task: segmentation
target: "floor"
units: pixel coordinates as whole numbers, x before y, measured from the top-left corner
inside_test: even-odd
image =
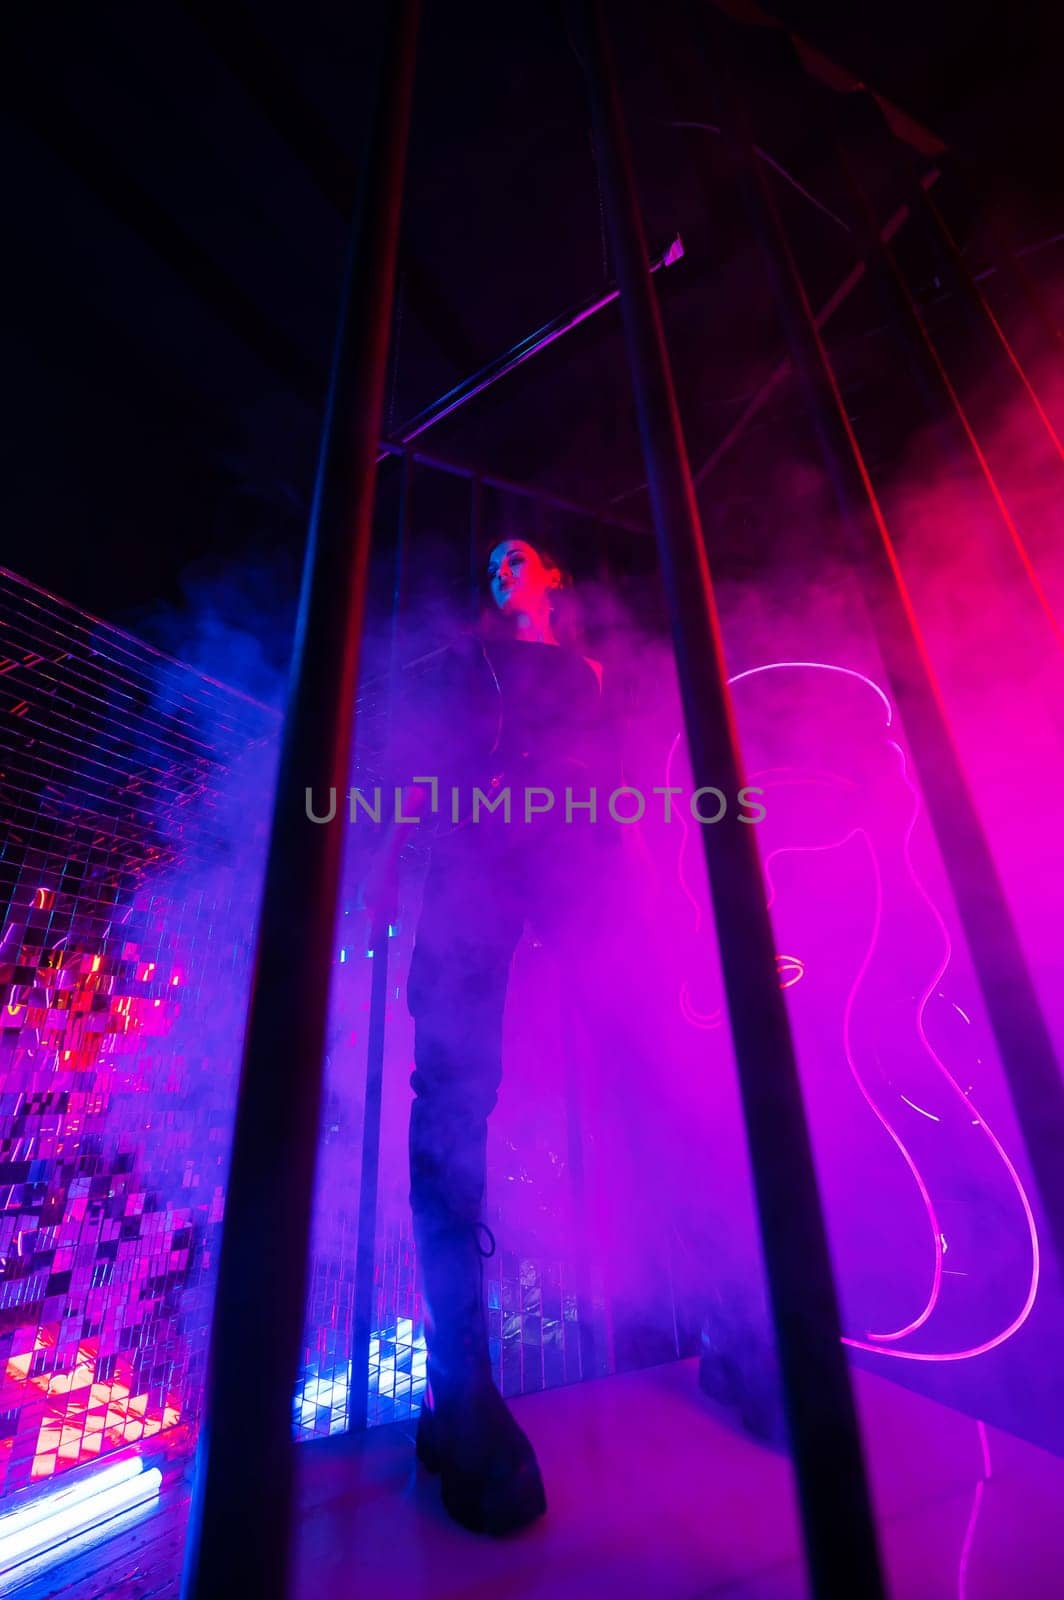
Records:
[[[299,1446],[303,1512],[296,1600],[379,1593],[420,1600],[566,1600],[607,1594],[614,1600],[653,1595],[656,1600],[801,1600],[806,1594],[789,1461],[738,1431],[696,1388],[696,1362],[684,1362],[519,1398],[513,1408],[535,1443],[548,1487],[549,1515],[541,1524],[505,1542],[473,1537],[452,1525],[441,1510],[435,1481],[412,1469],[412,1425],[397,1425]],[[860,1370],[854,1374],[868,1451],[892,1600],[1064,1600],[1064,1460]],[[93,1553],[5,1591],[34,1600],[176,1600],[185,1498],[165,1496],[156,1514]]]

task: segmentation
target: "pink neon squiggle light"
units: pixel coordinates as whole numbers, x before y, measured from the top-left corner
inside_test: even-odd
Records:
[[[932,1234],[934,1257],[931,1288],[925,1308],[909,1325],[890,1333],[869,1332],[867,1337],[880,1343],[896,1341],[913,1333],[927,1322],[939,1300],[942,1284],[943,1262],[942,1229],[928,1187],[911,1154],[893,1126],[868,1097],[873,1109],[897,1145],[912,1172],[925,1205]],[[851,1049],[850,1025],[859,987],[871,963],[882,927],[882,880],[872,840],[865,830],[860,830],[869,854],[876,885],[875,923],[873,937],[866,959],[853,984],[844,1009],[844,1037],[847,1060],[852,1072],[860,1084],[860,1079]],[[940,980],[949,959],[948,950],[934,978],[927,988],[917,1009],[917,1032],[927,1044],[920,1025],[920,1015],[930,994]]]
[[[881,701],[886,712],[886,726],[893,726],[893,709],[890,699],[880,685],[867,675],[856,669],[844,667],[836,664],[812,661],[786,661],[766,664],[746,670],[728,679],[729,686],[749,678],[776,671],[797,668],[811,668],[821,671],[825,671],[860,680],[870,688]]]
[[[721,1027],[723,1020],[723,1013],[719,1008],[711,1012],[699,1012],[690,996],[690,988],[686,980],[681,985],[679,1001],[680,1009],[684,1019],[692,1026],[704,1030],[709,1030]]]
[[[967,1600],[967,1578],[972,1549],[986,1484],[992,1476],[992,1470],[985,1422],[977,1421],[976,1426],[982,1449],[984,1474],[975,1486],[972,1506],[961,1547],[958,1569],[958,1600]]]
[[[693,935],[697,937],[701,929],[703,918],[702,903],[692,891],[684,869],[684,860],[690,829],[681,810],[681,837],[675,865],[676,878],[681,890],[692,907],[694,919]],[[856,789],[857,785],[848,779],[839,779],[833,774],[790,768],[760,770],[755,776],[760,780],[775,778],[785,774],[794,774],[792,782],[835,788],[840,781],[845,786]],[[679,991],[679,1006],[685,1021],[698,1028],[717,1027],[723,1015],[719,1009],[711,1013],[698,1012],[691,998],[689,984],[684,980]],[[671,744],[666,761],[666,787],[672,787],[673,763],[683,735],[678,733]],[[782,987],[790,987],[804,974],[804,970]],[[788,957],[787,960],[803,965],[797,957]],[[767,903],[771,910],[772,897]]]
[[[900,1097],[902,1101],[915,1111],[929,1120],[937,1123],[941,1122],[941,1118],[919,1106],[905,1095],[901,1093]]]
[[[779,855],[820,853],[842,847],[855,837],[863,839],[868,850],[874,876],[876,896],[872,930],[868,945],[847,996],[843,1014],[843,1042],[848,1067],[857,1087],[874,1115],[895,1145],[909,1169],[927,1213],[932,1242],[933,1260],[931,1283],[927,1299],[918,1314],[902,1328],[884,1333],[869,1332],[868,1337],[879,1341],[895,1341],[910,1335],[926,1323],[937,1304],[941,1291],[943,1265],[942,1232],[929,1189],[910,1151],[897,1131],[883,1113],[864,1083],[854,1058],[851,1046],[851,1021],[857,993],[874,957],[882,926],[882,881],[869,837],[863,828],[854,828],[839,841],[820,846],[782,847],[765,858],[765,872],[771,883],[771,862]]]
[[[805,976],[805,963],[799,958],[778,953],[776,957],[777,967],[781,976],[780,989],[785,989],[793,987]],[[793,976],[782,982],[782,976],[785,968],[791,968],[796,969]]]
[[[689,831],[686,821],[681,811],[681,839],[676,862],[676,875],[679,886],[693,908],[695,921],[693,932],[697,935],[701,928],[703,913],[701,903],[692,892],[684,872],[683,862]],[[671,787],[673,761],[683,734],[678,733],[672,742],[666,762],[666,787]]]
[[[724,1013],[718,1008],[710,1012],[701,1012],[694,1003],[689,982],[683,979],[679,990],[678,1003],[681,1016],[688,1025],[703,1031],[712,1031],[722,1026]],[[702,904],[692,891],[684,870],[684,858],[690,830],[681,811],[681,839],[675,865],[677,882],[693,909],[694,921],[693,934],[696,938],[701,929],[703,917]],[[672,773],[673,763],[682,735],[678,733],[672,742],[666,762],[666,787],[672,787]],[[804,965],[797,957],[782,958],[801,968],[798,974],[781,987],[792,987],[804,974]],[[800,780],[808,783],[828,781],[820,775],[803,774]]]
[[[849,1052],[849,1016],[857,985],[871,958],[870,951],[849,997],[846,1023],[847,1057],[856,1082],[873,1110],[905,1156],[923,1196],[933,1230],[936,1265],[931,1298],[924,1312],[909,1328],[890,1335],[869,1334],[877,1343],[843,1337],[843,1344],[894,1358],[924,1361],[948,1361],[974,1358],[1001,1345],[1024,1325],[1034,1307],[1040,1279],[1040,1242],[1031,1205],[1017,1170],[998,1138],[931,1046],[923,1022],[928,1000],[952,959],[952,946],[945,922],[917,874],[911,855],[911,841],[920,808],[919,792],[909,778],[903,750],[891,741],[901,760],[901,775],[913,798],[913,808],[903,842],[903,858],[910,881],[937,924],[947,952],[937,977],[927,988],[917,1009],[917,1033],[933,1062],[988,1139],[1015,1188],[1026,1220],[1031,1245],[1032,1267],[1029,1289],[1018,1315],[994,1337],[966,1350],[943,1352],[918,1352],[885,1347],[888,1340],[899,1339],[928,1319],[941,1289],[943,1240],[925,1182],[894,1129],[867,1094]],[[730,684],[771,671],[802,667],[834,672],[861,680],[876,694],[886,708],[886,725],[893,724],[893,708],[883,689],[864,673],[822,662],[782,662],[751,669],[728,680]],[[682,816],[682,838],[677,864],[677,880],[695,911],[697,932],[701,925],[702,908],[691,892],[683,871],[683,854],[689,832]],[[870,839],[866,836],[877,878],[877,913],[881,913],[881,881]],[[669,783],[673,760],[681,739],[679,733],[670,748],[666,769]],[[681,1010],[689,999],[685,985],[681,992]],[[766,866],[772,905],[775,893]]]
[[[681,825],[681,837],[676,860],[676,875],[679,886],[692,907],[694,918],[693,933],[697,936],[701,929],[703,917],[702,904],[692,890],[684,869],[684,860],[690,829],[681,809],[679,814]],[[759,779],[771,779],[793,774],[791,781],[809,786],[837,787],[840,781],[846,786],[856,789],[857,785],[851,780],[838,778],[833,774],[793,768],[780,768],[761,771],[754,775]],[[682,738],[682,733],[677,733],[670,747],[665,768],[666,787],[675,787],[672,783],[674,760]]]
[[[923,1023],[924,1010],[933,988],[933,983],[925,993],[918,1011],[918,1030],[923,1044],[940,1072],[989,1141],[1004,1166],[1017,1192],[1027,1225],[1031,1245],[1032,1265],[1029,1289],[1019,1313],[1000,1333],[980,1344],[960,1351],[942,1352],[919,1352],[895,1350],[844,1337],[843,1342],[851,1347],[872,1351],[883,1355],[921,1361],[950,1361],[974,1358],[996,1348],[1015,1334],[1028,1318],[1036,1300],[1040,1278],[1040,1243],[1032,1208],[1019,1174],[1000,1141],[930,1044]],[[919,793],[909,777],[904,753],[898,745],[892,742],[901,762],[901,776],[913,797],[913,813],[903,842],[903,857],[911,882],[937,923],[948,953],[942,973],[952,958],[952,946],[946,924],[920,879],[911,858],[911,841],[920,806]]]
[[[699,1012],[692,999],[689,985],[685,979],[680,986],[679,1007],[684,1020],[694,1027],[703,1030],[715,1030],[723,1025],[723,1012],[719,1007],[711,1012]],[[781,989],[793,988],[805,975],[805,967],[800,958],[780,954],[776,955],[777,967],[781,974]],[[783,980],[782,975],[785,969],[793,969],[793,975]]]
[[[885,1116],[863,1082],[853,1056],[850,1040],[850,1022],[858,988],[874,956],[882,925],[882,885],[872,843],[863,830],[854,829],[840,840],[824,846],[789,847],[770,853],[762,863],[768,891],[768,907],[771,912],[777,893],[770,866],[777,855],[819,852],[840,847],[857,835],[865,838],[876,881],[876,907],[871,939],[846,1001],[843,1023],[844,1046],[848,1067],[866,1103],[897,1148],[909,1169],[927,1213],[933,1254],[931,1281],[927,1299],[916,1316],[901,1328],[887,1332],[869,1332],[868,1338],[890,1343],[913,1334],[930,1319],[941,1293],[943,1265],[942,1231],[927,1184],[903,1139]],[[762,786],[772,786],[772,780],[790,780],[808,786],[857,788],[853,781],[833,772],[811,772],[788,767],[761,770],[755,775]],[[688,899],[696,906],[697,918],[696,931],[701,922],[701,908],[692,893],[683,872],[683,856],[689,831],[682,815],[683,838],[677,862],[677,876]],[[680,1013],[695,1026],[707,1028],[715,1025],[694,1011],[686,982],[680,989]],[[671,786],[672,764],[680,741],[678,734],[670,748],[665,781]],[[890,704],[877,688],[887,708],[888,724],[890,720]],[[940,972],[928,989],[929,994],[941,976]]]
[[[985,1421],[977,1421],[977,1429],[980,1438],[983,1455],[985,1480],[989,1480],[992,1475],[992,1469],[988,1438]]]
[[[982,1129],[1005,1168],[1017,1192],[1026,1220],[1031,1244],[1032,1270],[1028,1293],[1018,1314],[1008,1326],[993,1338],[966,1350],[951,1352],[916,1352],[885,1348],[882,1340],[876,1344],[845,1338],[844,1344],[897,1358],[934,1361],[970,1359],[997,1347],[1015,1334],[1028,1318],[1036,1300],[1040,1276],[1040,1244],[1032,1209],[1018,1172],[1001,1143],[931,1046],[924,1027],[924,1011],[934,987],[933,982],[924,994],[917,1012],[917,1026],[921,1041],[934,1063],[968,1111],[975,1114],[975,1125]],[[945,971],[952,957],[952,946],[945,922],[917,874],[911,855],[911,842],[921,803],[917,788],[910,779],[904,753],[896,742],[890,741],[901,762],[901,775],[912,796],[913,808],[903,842],[903,858],[911,883],[937,923],[947,953],[941,971]],[[851,672],[872,687],[886,706],[888,726],[893,722],[892,706],[882,689],[863,674]],[[935,1229],[936,1254],[941,1262],[941,1232]],[[786,663],[775,666],[792,665],[816,666],[817,663]],[[824,664],[827,670],[850,672]]]

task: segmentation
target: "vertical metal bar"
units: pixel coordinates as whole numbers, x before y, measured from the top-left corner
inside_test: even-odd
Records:
[[[235,1593],[280,1600],[290,1591],[295,1510],[292,1411],[305,1316],[308,1248],[320,1119],[324,1041],[344,829],[340,820],[316,827],[306,813],[308,791],[318,813],[327,815],[330,789],[342,795],[348,779],[353,705],[366,594],[377,449],[385,379],[418,18],[418,0],[398,0],[386,13],[381,70],[337,338],[307,550],[256,947],[234,1131],[207,1376],[207,1409],[200,1439],[182,1585],[189,1600],[230,1600]]]
[[[348,1430],[365,1429],[369,1419],[369,1359],[374,1317],[374,1281],[381,1119],[386,1031],[387,988],[391,932],[385,912],[375,913],[370,928],[371,974],[357,1234],[352,1321],[352,1380],[348,1418]],[[400,639],[405,604],[415,462],[409,450],[404,453],[396,537],[389,663],[389,719],[394,718],[398,692]]]
[[[887,526],[815,318],[768,179],[756,157],[743,106],[724,89],[726,133],[755,232],[760,237],[778,309],[797,370],[808,395],[813,420],[845,528],[851,540],[885,670],[902,717],[924,797],[979,982],[1017,1117],[1060,1261],[1064,1257],[1064,1082],[1008,902],[952,736],[941,694]]]
[[[876,1600],[884,1595],[873,1513],[844,1350],[828,1245],[789,1023],[777,976],[774,938],[754,835],[729,815],[703,834],[749,1144],[810,1568],[817,1600]],[[716,783],[730,797],[743,783],[737,735],[727,689],[723,644],[661,321],[653,288],[617,86],[599,0],[570,0],[568,14],[585,75],[613,255],[617,266],[628,351],[659,549],[670,609],[695,784]]]

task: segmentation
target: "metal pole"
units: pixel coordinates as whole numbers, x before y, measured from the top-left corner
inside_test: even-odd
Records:
[[[826,1232],[787,1014],[776,971],[775,944],[754,835],[729,814],[722,822],[702,829],[747,1130],[810,1568],[817,1600],[876,1600],[884,1594],[873,1513],[844,1350]],[[651,277],[617,86],[599,0],[569,0],[568,15],[584,70],[612,248],[618,271],[627,344],[662,567],[669,604],[695,784],[717,783],[727,797],[737,794],[743,780],[719,623],[660,317]]]
[[[807,393],[814,423],[843,522],[856,550],[856,563],[887,675],[902,717],[924,797],[976,972],[1025,1144],[1060,1261],[1064,1257],[1064,1082],[1009,905],[953,740],[939,688],[888,529],[814,316],[770,185],[755,154],[743,107],[724,89],[731,106],[730,147],[753,226],[760,239],[792,357]]]
[[[369,1358],[374,1316],[374,1278],[381,1120],[386,1032],[387,989],[391,931],[385,912],[374,913],[370,925],[371,973],[357,1235],[352,1322],[352,1380],[348,1418],[348,1432],[365,1428],[369,1419]],[[406,589],[415,463],[409,451],[404,456],[397,525],[389,657],[389,718],[394,718],[399,689],[401,624],[406,607]]]
[[[618,299],[618,290],[612,290],[606,294],[596,296],[576,307],[570,307],[432,402],[419,413],[401,424],[394,438],[381,444],[377,459],[381,462],[395,444],[407,444],[482,393],[544,349]],[[650,265],[654,273],[682,259],[685,250],[678,234]]]
[[[319,815],[327,815],[330,788],[342,796],[348,779],[354,694],[365,603],[377,450],[385,377],[418,19],[418,0],[397,0],[387,9],[381,71],[338,333],[308,543],[258,931],[237,1105],[208,1368],[206,1418],[201,1432],[183,1583],[185,1600],[230,1600],[235,1593],[280,1600],[290,1591],[294,1512],[292,1408],[305,1316],[308,1247],[320,1118],[324,1039],[344,830],[341,817],[318,827],[306,815],[307,790]]]

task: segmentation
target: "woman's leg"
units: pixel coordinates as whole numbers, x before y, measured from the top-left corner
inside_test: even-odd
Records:
[[[444,858],[431,867],[406,990],[415,1033],[409,1148],[412,1210],[425,1309],[429,1396],[419,1427],[419,1453],[427,1465],[442,1472],[444,1504],[456,1520],[473,1529],[502,1533],[529,1522],[546,1508],[542,1485],[532,1448],[510,1415],[492,1381],[483,1299],[481,1223],[486,1183],[487,1120],[495,1104],[502,1073],[502,1026],[510,964],[524,919],[515,895],[507,896],[503,882],[457,869]]]
[[[408,982],[408,1003],[414,1022],[414,1071],[410,1081],[415,1093],[410,1125],[411,1205],[416,1225],[425,1230],[458,1222],[475,1224],[481,1219],[486,1177],[487,1120],[496,1103],[502,1070],[502,1024],[511,959],[520,929],[509,939],[488,945],[464,937],[459,930],[425,927],[419,926]]]

